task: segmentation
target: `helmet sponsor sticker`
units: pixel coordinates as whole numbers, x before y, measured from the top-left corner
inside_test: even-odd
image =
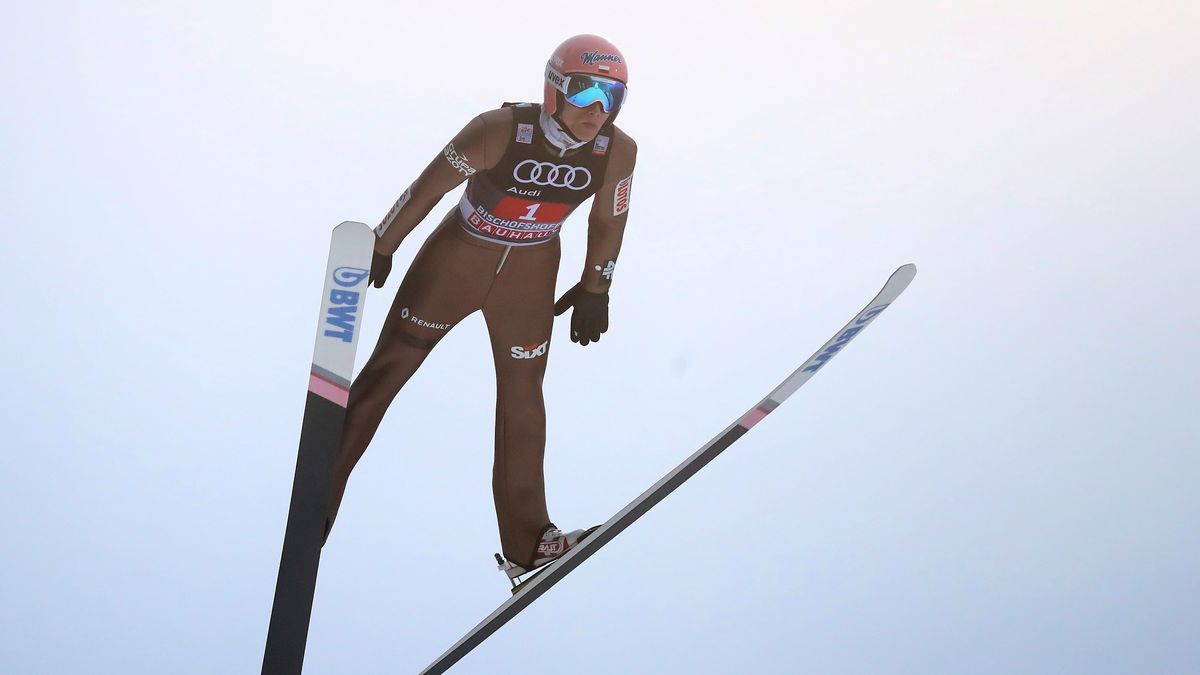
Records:
[[[610,138],[605,135],[598,135],[595,140],[595,145],[593,150],[593,154],[600,155],[606,155],[609,146]]]
[[[564,88],[566,84],[566,77],[552,66],[548,64],[545,76],[552,86],[560,90]]]
[[[517,128],[516,139],[517,143],[531,144],[533,137],[533,124],[519,123]]]
[[[545,355],[548,349],[548,340],[540,343],[526,346],[513,346],[511,349],[512,358],[520,360],[534,359]]]
[[[632,180],[633,176],[631,175],[622,180],[617,183],[614,194],[614,209],[613,216],[616,217],[628,211]]]
[[[452,141],[445,147],[443,153],[447,160],[454,168],[468,177],[476,173],[476,169],[471,166],[466,155],[458,152],[455,147]]]
[[[607,54],[594,50],[582,54],[580,58],[585,65],[592,66],[604,61],[621,64],[625,62],[619,54]]]
[[[586,189],[591,183],[592,173],[585,167],[577,167],[569,165],[527,159],[518,164],[514,169],[513,174],[514,179],[522,183],[550,187],[565,188],[578,191]]]

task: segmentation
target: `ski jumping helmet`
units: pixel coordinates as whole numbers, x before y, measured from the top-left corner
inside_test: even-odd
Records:
[[[627,64],[622,54],[612,43],[596,35],[585,34],[571,37],[556,48],[547,63],[545,75],[543,110],[561,121],[560,113],[565,102],[584,108],[599,101],[605,111],[611,113],[605,125],[612,124],[626,98],[628,77]]]

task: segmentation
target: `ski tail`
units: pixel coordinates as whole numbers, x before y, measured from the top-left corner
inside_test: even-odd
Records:
[[[333,229],[326,274],[290,503],[262,669],[262,675],[299,675],[302,667],[318,567],[334,457],[340,442],[367,286],[375,236],[368,225],[346,221]]]

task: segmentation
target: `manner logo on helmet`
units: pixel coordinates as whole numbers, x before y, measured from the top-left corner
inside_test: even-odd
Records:
[[[580,57],[584,64],[591,66],[601,61],[607,61],[615,63],[625,63],[619,54],[606,54],[594,50],[589,52],[583,53]]]
[[[540,162],[536,160],[528,159],[518,164],[514,169],[513,174],[514,179],[522,183],[532,184],[551,187],[566,188],[577,191],[585,189],[590,185],[592,178],[590,171],[585,167],[576,167],[568,165],[558,165],[548,162]]]

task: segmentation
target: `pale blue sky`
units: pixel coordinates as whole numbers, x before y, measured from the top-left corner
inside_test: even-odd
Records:
[[[566,35],[596,31],[621,46],[631,65],[630,99],[620,123],[640,144],[627,239],[613,286],[611,331],[595,347],[556,342],[547,374],[549,495],[552,517],[565,528],[600,523],[764,396],[864,304],[900,263],[916,262],[920,274],[900,301],[774,415],[458,665],[453,673],[516,673],[549,658],[558,673],[1200,673],[1200,531],[1196,252],[1200,250],[1199,7],[1194,3],[1031,2],[774,4],[606,3],[588,11],[560,5],[250,2],[22,3],[7,9],[0,42],[3,264],[15,282],[3,346],[8,358],[0,532],[0,670],[15,673],[257,673],[282,539],[329,230],[344,219],[376,223],[415,175],[470,117],[503,101],[539,99],[544,59]],[[351,483],[319,579],[305,673],[386,674],[417,672],[507,597],[507,583],[489,560],[498,546],[490,491],[494,382],[486,334],[478,315],[455,328],[398,398]],[[401,275],[433,223],[426,223],[398,251],[393,279],[367,300],[363,353],[371,348]],[[566,224],[561,289],[578,277],[585,241],[583,212]]]

